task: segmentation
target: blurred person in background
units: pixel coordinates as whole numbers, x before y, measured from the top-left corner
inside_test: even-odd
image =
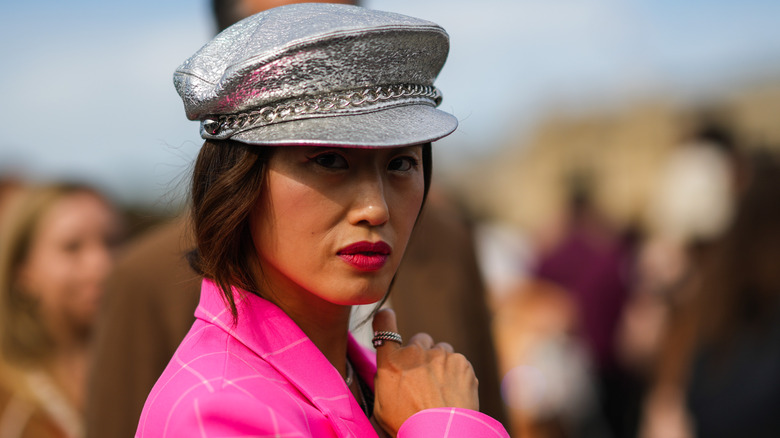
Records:
[[[616,342],[619,323],[633,279],[634,244],[627,234],[610,222],[599,209],[592,197],[594,178],[588,173],[575,173],[569,182],[568,212],[558,239],[548,250],[543,249],[532,272],[533,278],[550,282],[560,287],[569,294],[574,310],[573,334],[576,342],[584,346],[593,378],[598,404],[595,408],[596,415],[602,415],[612,436],[620,438],[632,436],[623,430],[626,382],[623,369],[616,357]],[[595,411],[586,409],[590,414],[592,418]],[[591,418],[590,423],[602,423]]]
[[[658,182],[649,204],[650,233],[642,249],[642,288],[660,291],[674,291],[685,281],[690,272],[695,271],[699,259],[729,226],[741,179],[741,159],[733,134],[723,121],[704,120],[688,138],[683,138],[671,152],[661,170]]]
[[[677,312],[672,315],[655,381],[647,401],[642,433],[642,438],[723,438],[747,436],[759,438],[780,436],[780,418],[776,411],[780,403],[780,268],[780,165],[776,156],[761,156],[752,160],[747,173],[748,181],[743,193],[738,199],[733,221],[700,264],[700,268],[688,282]]]
[[[289,4],[312,2],[308,0],[212,0],[211,3],[214,20],[218,32],[247,17],[268,9]],[[360,3],[356,0],[323,0],[314,2],[323,3],[328,3],[354,5]]]
[[[95,190],[84,185],[56,184],[24,188],[7,207],[0,240],[0,433],[3,438],[34,437],[80,438],[84,436],[83,413],[90,349],[89,344],[98,303],[103,293],[105,280],[113,263],[115,246],[120,236],[120,217],[109,201]]]
[[[703,116],[689,136],[684,136],[670,153],[661,169],[656,187],[648,206],[649,231],[638,253],[636,283],[631,292],[620,326],[618,344],[618,356],[628,371],[636,392],[627,408],[636,419],[632,428],[636,430],[642,407],[642,403],[668,335],[669,323],[688,296],[692,289],[691,285],[700,275],[702,264],[731,222],[735,202],[743,184],[743,160],[733,135],[724,120]]]
[[[577,335],[577,309],[570,292],[548,281],[532,279],[506,293],[497,304],[493,325],[499,354],[503,396],[508,409],[512,427],[512,436],[527,438],[611,437],[607,429],[596,401],[589,361],[581,339]]]
[[[152,387],[194,321],[202,278],[192,270],[184,256],[196,245],[189,229],[189,216],[185,213],[180,218],[159,226],[130,243],[109,279],[106,296],[99,317],[94,359],[89,387],[87,437],[131,436],[136,429],[143,404]],[[484,287],[477,263],[471,229],[462,212],[434,185],[409,245],[393,286],[390,305],[396,310],[400,334],[407,336],[423,331],[438,339],[445,340],[469,358],[479,381],[480,410],[500,421],[506,420],[500,394],[496,360]],[[286,0],[212,0],[212,9],[217,29],[221,31],[238,20],[270,8],[302,1]],[[357,1],[333,0],[320,2],[358,5]],[[357,338],[370,326],[357,327]],[[355,321],[361,321],[365,315],[356,315]]]

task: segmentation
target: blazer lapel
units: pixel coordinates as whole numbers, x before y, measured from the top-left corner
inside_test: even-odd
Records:
[[[374,380],[377,372],[376,355],[374,351],[370,350],[359,343],[350,333],[349,338],[348,351],[348,355],[357,373],[368,385],[373,393],[374,391]]]
[[[266,300],[243,291],[234,290],[235,296],[242,296],[237,305],[239,322],[235,325],[215,285],[208,280],[204,280],[201,296],[201,304],[196,312],[197,316],[221,327],[271,365],[295,387],[332,422],[341,436],[374,436],[375,432],[338,371],[334,368],[321,352],[290,318],[278,307]],[[370,356],[350,335],[349,354],[358,373],[372,388],[376,367]]]

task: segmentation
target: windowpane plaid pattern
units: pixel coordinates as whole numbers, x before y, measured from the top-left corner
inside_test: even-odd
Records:
[[[338,372],[286,314],[268,301],[248,293],[240,293],[238,324],[234,325],[216,286],[209,280],[204,280],[195,322],[148,397],[139,422],[135,438],[178,437],[376,437],[376,433]],[[432,437],[508,437],[500,423],[481,413],[460,409],[443,408],[423,411],[408,419],[397,436],[403,438]],[[349,354],[357,373],[371,386],[376,372],[375,356],[350,337]]]

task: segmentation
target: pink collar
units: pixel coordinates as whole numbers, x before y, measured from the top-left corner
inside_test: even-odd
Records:
[[[239,321],[234,326],[232,317],[217,286],[211,280],[203,279],[200,303],[195,313],[196,317],[221,328],[259,356],[283,375],[308,399],[323,412],[331,412],[346,420],[361,423],[360,419],[354,417],[361,412],[340,374],[286,313],[271,302],[253,294],[234,288]],[[348,354],[357,373],[373,389],[376,366],[375,355],[357,342],[350,333],[349,337]],[[360,415],[368,427],[372,427],[364,416]]]

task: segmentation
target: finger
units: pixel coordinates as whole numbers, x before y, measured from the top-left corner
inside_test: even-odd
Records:
[[[383,309],[378,311],[374,317],[372,325],[374,331],[383,331],[398,332],[398,331],[395,313],[390,309]],[[381,346],[377,347],[377,363],[379,364],[392,352],[401,348],[401,345],[395,342],[387,341]]]
[[[434,345],[434,341],[432,337],[426,333],[417,333],[409,340],[408,345],[414,344],[419,346],[426,350],[431,349]]]
[[[454,349],[451,344],[450,344],[446,342],[441,342],[436,344],[433,348],[437,349],[441,349],[447,352],[448,353],[454,353]]]

